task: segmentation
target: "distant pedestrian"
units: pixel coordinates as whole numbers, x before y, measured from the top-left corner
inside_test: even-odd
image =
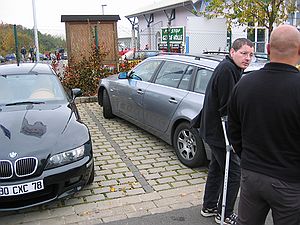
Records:
[[[25,47],[24,46],[21,48],[21,52],[22,60],[24,63],[26,59],[26,54],[27,52]]]
[[[61,58],[59,51],[58,53],[57,51],[56,56],[57,61],[59,61]]]
[[[263,225],[271,208],[274,225],[300,225],[300,219],[300,104],[300,74],[296,66],[300,60],[300,34],[296,27],[289,25],[281,25],[271,32],[270,43],[266,46],[271,61],[261,69],[244,76],[234,88],[228,108],[228,132],[230,141],[234,149],[241,157],[241,189],[238,210],[238,225]]]
[[[32,62],[36,61],[34,59],[34,47],[30,46],[29,52],[30,54],[30,58]]]

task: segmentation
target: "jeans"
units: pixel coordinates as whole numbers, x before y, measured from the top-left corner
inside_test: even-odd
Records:
[[[210,145],[212,155],[209,167],[205,190],[203,204],[203,208],[211,208],[218,207],[218,212],[221,213],[222,207],[222,197],[224,178],[225,165],[226,155],[226,149]],[[226,199],[225,218],[229,216],[233,213],[234,205],[236,200],[240,185],[240,164],[239,159],[237,155],[231,151],[230,154],[230,158],[228,178],[227,193]]]
[[[272,214],[274,225],[300,225],[300,183],[292,183],[288,182],[262,174],[248,170],[242,168],[241,189],[240,198],[238,211],[239,215],[238,220],[238,225],[261,225],[265,224],[266,217],[270,209],[272,210]]]

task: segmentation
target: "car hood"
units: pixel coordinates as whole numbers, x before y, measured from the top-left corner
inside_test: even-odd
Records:
[[[42,158],[47,157],[51,154],[61,152],[80,146],[89,140],[89,133],[86,126],[79,121],[75,110],[77,109],[69,104],[40,104],[38,105],[28,105],[8,106],[0,108],[0,159],[6,159],[9,153],[13,152],[17,153],[19,157],[25,156],[40,155]]]

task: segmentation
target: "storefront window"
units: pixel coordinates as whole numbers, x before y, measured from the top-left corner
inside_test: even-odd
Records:
[[[247,30],[247,38],[253,42],[255,47],[255,52],[260,52],[264,53],[265,52],[266,38],[266,30],[265,28],[257,27],[249,27]]]

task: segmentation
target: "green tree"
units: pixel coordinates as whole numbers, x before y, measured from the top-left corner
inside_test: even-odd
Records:
[[[11,24],[6,24],[2,22],[0,22],[0,55],[1,55],[5,56],[6,54],[15,52],[15,42],[13,29],[13,25]],[[39,32],[38,31],[39,43],[39,48],[41,53],[48,51],[54,52],[55,51],[59,48],[66,48],[66,41],[59,37],[52,36],[48,34],[43,34]],[[20,25],[17,25],[17,29],[18,41],[19,45],[18,47],[20,50],[23,45],[27,50],[28,53],[29,47],[34,45],[34,33],[32,29],[27,29]]]
[[[221,16],[227,19],[228,28],[230,31],[233,25],[242,25],[255,24],[259,24],[259,26],[267,28],[270,34],[274,27],[274,25],[278,25],[283,23],[288,20],[288,15],[295,12],[297,9],[296,4],[296,0],[228,0],[204,0],[207,2],[207,6],[205,12],[200,12],[198,13],[205,16],[208,18],[213,18]]]

